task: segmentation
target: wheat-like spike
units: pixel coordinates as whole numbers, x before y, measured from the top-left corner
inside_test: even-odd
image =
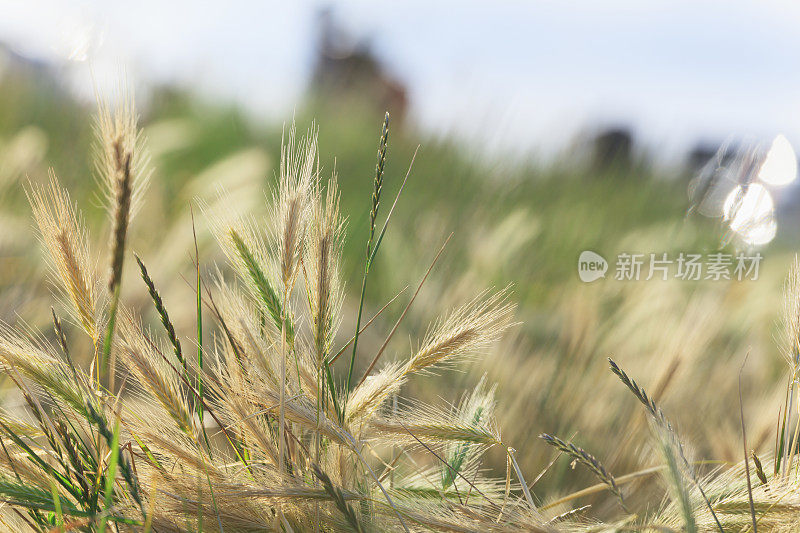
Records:
[[[193,433],[192,415],[186,404],[180,397],[173,384],[168,381],[164,374],[151,360],[150,354],[141,353],[140,351],[126,347],[123,351],[123,359],[126,364],[139,379],[138,385],[142,385],[161,403],[165,410],[175,421],[180,429],[189,434]]]
[[[121,282],[129,224],[139,203],[139,199],[149,178],[149,173],[146,168],[148,157],[145,150],[143,137],[138,129],[137,118],[133,98],[122,94],[119,104],[112,109],[109,103],[98,98],[98,111],[95,123],[95,166],[98,180],[101,185],[112,225],[110,255],[110,272],[108,282],[108,291],[112,295],[106,351],[110,349],[110,341],[113,331],[119,297],[118,292]]]
[[[786,338],[784,348],[784,354],[789,365],[790,369],[790,379],[793,380],[797,379],[798,368],[800,368],[800,259],[796,256],[793,262],[785,282],[784,291],[785,296],[783,300],[784,304],[783,314],[782,318],[784,323],[785,333]]]
[[[757,476],[763,485],[767,485],[768,481],[761,462],[755,451],[756,450],[751,450],[751,457],[753,461],[755,467],[755,471]]]
[[[321,442],[320,425],[322,413],[325,409],[326,398],[323,394],[323,372],[331,372],[325,365],[337,330],[343,298],[339,268],[341,259],[343,236],[343,226],[339,213],[339,195],[335,172],[328,182],[324,201],[319,181],[314,183],[312,195],[311,221],[305,254],[308,270],[305,274],[308,297],[309,314],[311,319],[314,361],[317,374],[310,387],[316,399],[317,420],[314,442],[314,460],[319,462],[321,453]]]
[[[77,412],[83,414],[83,401],[79,382],[70,379],[73,375],[70,369],[44,348],[36,344],[4,324],[0,324],[0,367],[4,373],[18,372],[66,403]]]
[[[276,226],[276,238],[273,246],[273,253],[278,259],[282,284],[281,301],[282,305],[280,355],[280,391],[278,427],[279,425],[279,473],[283,474],[286,448],[285,427],[287,376],[287,361],[290,351],[294,353],[298,384],[301,380],[297,353],[289,343],[285,323],[286,317],[291,314],[288,310],[291,301],[290,297],[299,268],[301,254],[306,237],[311,196],[312,184],[315,179],[314,164],[316,159],[317,133],[314,127],[303,140],[298,150],[294,147],[295,131],[293,126],[290,132],[289,142],[283,145],[277,195],[273,195],[272,207]]]
[[[653,399],[649,397],[644,389],[638,385],[636,381],[628,376],[625,371],[620,368],[611,358],[608,358],[611,370],[629,389],[644,406],[651,415],[661,424],[668,424],[662,412]]]
[[[511,324],[513,306],[505,302],[507,292],[501,292],[487,298],[485,294],[481,294],[472,301],[458,309],[432,328],[421,348],[403,365],[389,365],[377,374],[370,376],[355,388],[348,400],[346,408],[346,419],[351,422],[359,418],[366,418],[375,413],[385,400],[397,392],[411,374],[425,371],[453,360],[479,351],[494,342]]]
[[[174,351],[176,358],[186,371],[187,367],[187,363],[183,355],[180,342],[178,338],[173,324],[170,319],[161,297],[143,262],[135,253],[134,256],[140,268],[142,278],[148,289],[149,294],[164,327]]]
[[[591,508],[591,505],[585,505],[583,506],[569,510],[565,512],[555,516],[546,522],[548,525],[553,524],[570,519],[587,510]]]
[[[317,130],[314,126],[296,147],[294,124],[290,130],[288,143],[283,144],[278,187],[272,198],[273,219],[275,223],[274,255],[278,258],[279,269],[284,288],[290,287],[296,274],[308,224],[312,187],[315,179],[314,166],[317,148]]]
[[[357,515],[347,501],[341,489],[335,486],[328,475],[316,465],[312,465],[313,472],[323,485],[323,489],[330,495],[336,507],[342,514],[345,518],[347,522],[355,532],[362,533],[365,531],[358,519]]]
[[[370,422],[368,426],[371,430],[392,435],[395,441],[399,437],[405,437],[404,433],[410,432],[419,437],[423,437],[440,442],[458,442],[487,445],[500,444],[497,434],[489,428],[476,426],[455,422],[449,424],[439,423],[405,422],[401,420],[383,419],[378,418]]]
[[[96,304],[94,272],[91,266],[88,235],[70,199],[69,195],[59,184],[55,175],[51,170],[49,184],[45,186],[33,186],[27,193],[40,233],[40,237],[48,252],[55,285],[60,293],[70,302],[72,315],[90,337],[96,342],[99,337],[99,327],[96,312]]]
[[[120,175],[117,180],[115,212],[112,232],[113,236],[111,258],[111,272],[107,288],[112,295],[121,282],[122,273],[130,212],[131,193],[130,172],[130,156],[126,156],[124,161],[120,161]],[[117,147],[118,155],[122,158],[121,150]]]
[[[367,281],[372,261],[380,243],[380,239],[373,250],[373,243],[382,187],[388,142],[389,115],[387,111],[384,120],[382,132],[379,143],[378,153],[370,213],[370,219],[369,234],[366,246],[365,262],[354,336],[353,345],[345,387],[346,393],[350,391],[357,352],[363,308],[366,293]]]
[[[137,127],[137,117],[132,99],[125,95],[113,111],[108,103],[98,99],[98,112],[95,128],[96,137],[95,156],[96,171],[107,201],[107,208],[112,224],[110,252],[110,272],[107,286],[110,297],[107,326],[103,344],[102,362],[98,369],[98,380],[106,368],[110,358],[121,291],[121,284],[129,225],[138,204],[138,200],[149,177],[146,167],[148,158],[144,149],[144,141]],[[113,368],[110,383],[113,389]]]
[[[337,328],[339,314],[343,299],[342,284],[340,278],[339,265],[341,258],[343,239],[343,226],[339,213],[339,193],[335,175],[329,180],[324,201],[318,187],[314,194],[315,201],[312,208],[313,220],[307,246],[307,253],[309,268],[308,278],[313,329],[314,348],[318,367],[326,359]]]
[[[566,442],[557,437],[547,434],[541,434],[540,437],[547,443],[581,463],[594,473],[600,481],[608,485],[609,489],[619,500],[621,506],[625,512],[629,512],[625,505],[623,496],[613,476],[602,464],[596,457],[570,442]]]
[[[110,218],[113,222],[118,215],[120,186],[124,181],[127,189],[126,198],[128,223],[134,217],[140,206],[152,172],[150,165],[150,157],[146,147],[146,140],[138,124],[138,116],[133,96],[121,90],[115,105],[101,98],[97,98],[97,113],[94,124],[95,141],[93,150],[95,171]]]
[[[645,407],[651,415],[659,428],[663,431],[665,438],[668,438],[672,443],[684,469],[697,487],[706,505],[715,521],[720,533],[724,533],[724,530],[711,503],[702,487],[700,481],[685,454],[683,446],[672,426],[654,400],[647,395],[643,388],[638,385],[635,380],[631,378],[610,358],[608,358],[609,363],[612,371],[629,389]]]
[[[682,444],[671,424],[667,419],[663,412],[653,399],[649,397],[644,389],[638,385],[636,381],[628,376],[611,358],[608,358],[612,372],[621,380],[645,407],[656,423],[658,427],[664,429],[673,441],[674,445],[678,448],[678,452],[686,469],[687,469],[695,482],[699,483],[688,460],[685,456]]]
[[[475,353],[495,341],[511,324],[513,306],[505,302],[507,293],[501,292],[488,298],[481,295],[449,316],[427,336],[422,347],[407,361],[404,372],[408,374],[421,371],[457,357]]]
[[[97,163],[98,169],[106,171],[102,179],[111,191],[108,195],[113,195],[113,200],[108,207],[112,223],[110,254],[110,272],[107,287],[111,298],[108,313],[108,322],[103,345],[102,361],[97,376],[99,381],[101,372],[105,372],[111,352],[121,291],[121,285],[128,229],[131,216],[132,176],[132,163],[136,141],[135,119],[132,112],[111,118],[106,106],[100,105],[100,109],[97,130],[100,144],[105,146],[97,152],[104,155]],[[114,369],[110,383],[112,390]]]
[[[387,110],[384,119],[377,154],[377,158],[370,216],[370,230],[367,247],[367,260],[369,260],[371,255],[371,248],[373,243],[380,199],[382,189],[384,172],[388,147],[389,123],[389,114]]]

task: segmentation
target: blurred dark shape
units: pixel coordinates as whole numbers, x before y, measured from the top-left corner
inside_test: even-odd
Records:
[[[629,168],[632,164],[632,155],[633,137],[631,131],[626,127],[614,127],[600,131],[594,138],[592,142],[592,166],[597,169],[604,170],[614,167],[620,167]]]
[[[687,170],[694,173],[699,171],[713,159],[717,158],[719,165],[724,166],[730,163],[734,157],[737,151],[735,148],[728,145],[721,145],[702,141],[695,144],[693,148],[688,153],[686,162]]]
[[[356,100],[359,104],[374,107],[376,112],[390,111],[394,126],[403,122],[408,106],[407,91],[405,85],[390,74],[373,50],[369,41],[355,42],[352,36],[337,23],[331,8],[323,8],[318,15],[318,44],[316,61],[311,81],[311,90],[326,101],[338,102],[345,100]]]

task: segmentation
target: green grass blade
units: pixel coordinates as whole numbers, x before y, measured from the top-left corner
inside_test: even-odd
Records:
[[[100,368],[100,372],[98,375],[98,380],[106,373],[111,351],[112,343],[113,339],[120,296],[120,286],[118,283],[113,292],[109,313],[109,317],[103,344],[102,358]]]
[[[109,455],[109,463],[107,466],[105,477],[104,508],[105,512],[100,521],[99,528],[99,533],[104,533],[106,528],[107,519],[105,515],[110,514],[113,504],[113,495],[119,456],[119,444],[120,422],[117,418],[112,435],[112,441],[110,445],[111,452]]]
[[[362,283],[352,352],[348,370],[345,392],[350,390],[355,362],[367,282],[367,280],[374,255],[372,248],[381,193],[388,145],[389,113],[386,112],[379,144],[375,174],[370,215],[370,221],[369,236],[367,241],[364,273]],[[382,240],[383,232],[381,232],[380,240]]]
[[[43,471],[52,476],[73,496],[80,501],[80,490],[72,484],[67,478],[47,463],[27,445],[21,437],[20,437],[4,423],[0,420],[0,426],[3,430],[12,440],[16,445],[23,449],[30,459],[40,467]]]
[[[201,282],[199,252],[193,213],[192,210],[192,228],[195,251],[196,281],[196,313],[197,335],[197,360],[198,364],[197,379],[198,400],[196,403],[196,409],[200,425],[202,429],[204,440],[210,453],[211,448],[204,423],[204,393],[203,370],[203,324]]]
[[[268,281],[267,277],[258,262],[241,237],[234,229],[230,229],[229,234],[244,265],[258,293],[265,305],[277,328],[280,329],[283,315],[283,310],[279,297]],[[286,316],[285,325],[287,340],[290,346],[294,345],[295,331],[292,320]]]
[[[50,485],[54,508],[55,516],[55,524],[62,533],[66,533],[64,526],[64,517],[61,504],[61,500],[55,483],[51,477],[50,481]]]
[[[99,434],[105,439],[107,444],[116,456],[115,460],[124,479],[129,488],[131,496],[141,509],[143,514],[145,514],[141,498],[140,498],[138,482],[132,470],[131,466],[121,455],[121,451],[117,442],[117,446],[112,446],[114,439],[114,434],[109,430],[108,425],[103,415],[99,413],[89,401],[87,401],[87,420],[92,424],[97,426]]]
[[[338,417],[340,424],[344,419],[344,412],[338,400],[336,389],[334,383],[331,368],[326,362],[324,365],[325,371],[325,375],[328,385],[330,392],[331,399]]]

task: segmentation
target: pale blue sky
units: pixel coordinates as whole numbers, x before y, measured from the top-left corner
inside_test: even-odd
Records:
[[[452,132],[487,147],[518,147],[549,155],[564,148],[575,133],[596,123],[630,123],[649,146],[674,156],[698,139],[769,138],[782,131],[796,147],[800,140],[800,4],[787,1],[645,1],[627,0],[448,2],[411,0],[393,3],[346,1],[332,3],[341,22],[357,36],[370,39],[394,72],[408,83],[415,121],[432,132]],[[116,77],[122,66],[135,81],[169,80],[187,84],[204,93],[237,99],[268,118],[288,119],[309,73],[315,12],[324,4],[318,1],[278,2],[233,1],[216,3],[143,0],[139,2],[0,0],[0,38],[26,54],[58,60],[77,48],[86,51],[88,62],[64,62],[64,71],[83,94],[91,93],[90,64],[100,82]]]

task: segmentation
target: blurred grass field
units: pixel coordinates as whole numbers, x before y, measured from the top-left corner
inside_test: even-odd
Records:
[[[410,128],[392,131],[384,198],[394,198],[419,143],[421,147],[370,279],[365,307],[368,318],[398,292],[406,291],[362,338],[366,350],[380,345],[436,253],[451,232],[452,240],[390,347],[395,358],[410,351],[409,339],[423,336],[429,319],[479,289],[511,285],[519,324],[488,357],[465,366],[457,381],[441,378],[408,384],[416,396],[454,401],[485,374],[498,385],[499,422],[505,440],[517,448],[521,464],[532,478],[552,461],[553,451],[537,438],[542,431],[573,439],[620,475],[652,465],[644,416],[607,369],[606,357],[612,355],[658,398],[698,456],[723,461],[741,460],[737,378],[745,353],[749,353],[743,385],[750,446],[768,453],[783,392],[784,362],[778,342],[781,287],[794,252],[780,241],[765,250],[758,282],[621,282],[611,279],[583,285],[576,275],[577,256],[591,249],[610,259],[620,252],[712,252],[719,245],[719,229],[710,221],[685,217],[687,178],[658,175],[644,166],[594,171],[565,154],[561,160],[546,164],[477,154],[448,139],[429,139]],[[216,204],[220,186],[226,190],[238,212],[261,213],[278,167],[283,123],[266,123],[235,106],[206,101],[177,88],[156,89],[142,116],[155,170],[144,206],[132,226],[131,247],[149,263],[180,333],[190,338],[194,322],[193,307],[173,304],[193,299],[191,288],[180,278],[192,273],[192,210],[195,218],[202,264],[209,269],[220,257],[199,203]],[[49,332],[49,295],[24,191],[25,181],[45,182],[50,165],[84,211],[89,226],[106,239],[109,232],[87,155],[91,152],[91,108],[76,102],[58,85],[24,73],[7,73],[0,81],[0,315],[6,322],[24,322]],[[294,113],[299,131],[318,123],[322,174],[338,174],[349,237],[344,249],[345,317],[352,317],[357,304],[367,228],[369,192],[381,115],[352,104],[335,105],[310,99]],[[534,487],[535,494],[548,498],[594,483],[590,474],[572,470],[563,458]],[[128,261],[124,296],[155,321],[147,296]],[[504,471],[504,454],[496,453],[492,467]],[[356,324],[344,322],[343,331],[352,331]]]

